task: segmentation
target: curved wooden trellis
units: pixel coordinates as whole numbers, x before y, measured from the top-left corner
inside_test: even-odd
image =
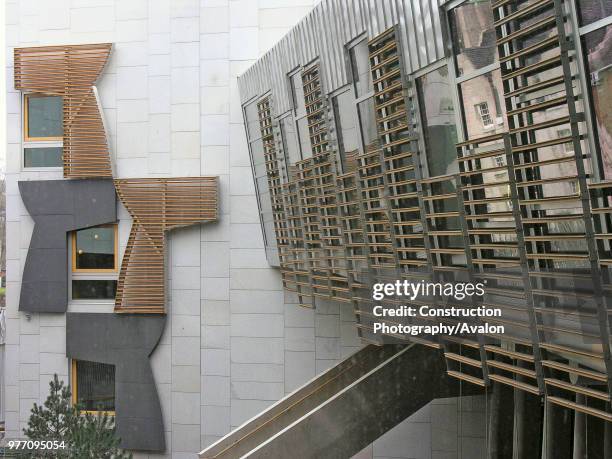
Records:
[[[77,178],[112,177],[111,161],[104,127],[93,86],[106,64],[112,47],[110,43],[97,44],[14,48],[14,80],[16,89],[29,92],[63,96],[63,165],[65,178]]]
[[[165,178],[121,179],[115,180],[115,186],[119,197],[133,218],[133,222],[121,267],[115,304],[115,313],[165,313],[165,271],[164,267],[165,247],[165,232],[180,227],[200,223],[216,221],[218,212],[218,194],[217,177],[188,177],[186,178]]]

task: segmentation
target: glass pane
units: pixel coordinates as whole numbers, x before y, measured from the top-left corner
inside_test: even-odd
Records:
[[[62,98],[59,96],[27,96],[27,137],[34,138],[60,137],[63,135],[62,118]]]
[[[72,299],[78,300],[81,299],[106,299],[115,300],[117,281],[113,280],[88,279],[72,280]]]
[[[82,230],[76,231],[76,269],[115,269],[115,227],[95,227]]]
[[[378,136],[375,119],[375,111],[373,98],[370,98],[358,104],[359,120],[360,121],[361,133],[366,154],[380,148],[380,142]]]
[[[360,97],[372,91],[373,91],[372,76],[370,71],[369,52],[367,40],[363,40],[351,49],[350,54],[353,80],[355,85],[355,89],[357,97]]]
[[[264,153],[263,143],[261,139],[259,139],[250,143],[253,164],[256,177],[266,176],[265,158]]]
[[[586,25],[594,22],[598,20],[612,15],[612,2],[609,0],[578,0],[577,3],[581,25]]]
[[[341,164],[343,172],[355,170],[357,166],[356,161],[356,157],[359,151],[359,135],[355,119],[355,104],[351,91],[347,91],[334,98],[333,103],[334,112],[337,128]]]
[[[489,1],[469,0],[450,11],[450,20],[452,39],[454,47],[458,75],[466,74],[491,64],[496,60],[496,42],[491,5]]]
[[[291,81],[293,102],[296,115],[297,118],[306,114],[305,106],[305,102],[304,98],[303,85],[301,76],[301,72],[298,72],[290,77]]]
[[[293,117],[289,116],[282,119],[280,123],[283,140],[283,144],[285,152],[286,163],[288,168],[287,174],[291,178],[292,174],[290,172],[295,164],[302,159],[299,148],[297,135],[295,131],[295,126]]]
[[[608,179],[612,178],[612,113],[610,109],[612,105],[612,24],[603,29],[598,30],[588,34],[584,37],[585,48],[587,55],[587,64],[590,75],[590,82],[592,99],[596,120],[597,135],[601,152],[601,163],[603,170],[604,178]]]
[[[259,124],[259,119],[256,100],[245,106],[245,113],[247,125],[247,129],[249,140],[252,140],[261,137],[260,125]]]
[[[460,86],[461,95],[463,104],[465,124],[467,129],[467,136],[470,139],[505,131],[505,111],[502,97],[503,95],[501,79],[499,69],[464,82]]]
[[[43,148],[24,148],[24,167],[62,167],[63,163],[62,160],[62,147],[45,147]]]
[[[417,83],[423,123],[423,129],[427,151],[427,161],[429,169],[429,176],[445,175],[458,172],[458,167],[456,150],[457,136],[455,121],[455,111],[452,96],[452,91],[448,79],[448,67],[442,67],[419,78]]]
[[[114,365],[85,361],[76,361],[76,388],[77,402],[81,405],[80,408],[87,411],[115,411],[115,369]]]
[[[312,150],[310,140],[310,136],[308,126],[308,121],[305,117],[298,120],[298,132],[301,149],[303,159],[312,158]]]

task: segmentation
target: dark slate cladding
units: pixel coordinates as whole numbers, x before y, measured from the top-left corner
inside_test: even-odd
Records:
[[[116,221],[116,197],[113,181],[108,179],[86,179],[73,181],[59,180],[33,181],[22,181],[18,183],[21,196],[27,210],[35,223],[23,273],[19,310],[30,312],[65,312],[67,308],[68,294],[67,232]]]
[[[165,326],[166,315],[125,315],[98,313],[68,313],[66,331],[66,352],[68,358],[115,365],[115,421],[118,435],[121,439],[121,447],[128,450],[165,451],[165,442],[162,413],[159,399],[149,360],[161,337]]]

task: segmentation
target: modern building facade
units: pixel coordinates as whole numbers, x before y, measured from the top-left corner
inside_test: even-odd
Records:
[[[611,372],[609,302],[610,211],[609,142],[609,69],[612,57],[612,8],[609,1],[405,1],[323,2],[238,79],[269,263],[280,268],[285,289],[296,294],[302,304],[314,307],[328,300],[354,310],[362,342],[407,342],[427,347],[444,358],[448,375],[465,387],[480,387],[487,395],[487,450],[492,457],[604,457],[612,455]],[[485,321],[504,328],[504,332],[444,336],[381,335],[373,333],[372,284],[396,280],[451,283],[480,282],[486,285],[483,299],[458,301],[442,295],[417,298],[413,306],[499,309],[503,316]],[[281,443],[295,428],[285,427],[267,444]],[[394,319],[398,324],[428,324],[428,318]],[[405,304],[405,300],[395,298],[387,304]]]
[[[609,250],[608,177],[610,123],[606,115],[612,15],[608,2],[584,0],[489,1],[309,0],[71,0],[47,2],[8,0],[7,7],[7,289],[3,411],[7,438],[21,437],[33,404],[43,401],[54,373],[66,381],[83,410],[112,412],[124,447],[139,457],[333,457],[384,458],[585,457],[610,455],[610,353],[607,299]],[[488,282],[483,304],[502,308],[505,335],[415,337],[374,335],[370,287],[376,282],[396,279]],[[421,303],[443,304],[443,298],[418,298]]]

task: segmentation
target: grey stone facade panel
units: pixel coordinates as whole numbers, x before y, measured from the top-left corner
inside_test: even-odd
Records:
[[[122,439],[120,447],[132,450],[165,451],[164,429],[161,406],[149,360],[161,337],[166,323],[166,316],[105,314],[99,313],[68,313],[66,331],[66,353],[69,358],[115,365],[115,419],[118,436]]]
[[[20,194],[26,208],[35,224],[23,272],[19,309],[28,312],[66,312],[68,297],[68,245],[67,233],[75,230],[117,221],[115,189],[112,180],[88,179],[67,181],[62,180],[22,181],[18,182]]]

